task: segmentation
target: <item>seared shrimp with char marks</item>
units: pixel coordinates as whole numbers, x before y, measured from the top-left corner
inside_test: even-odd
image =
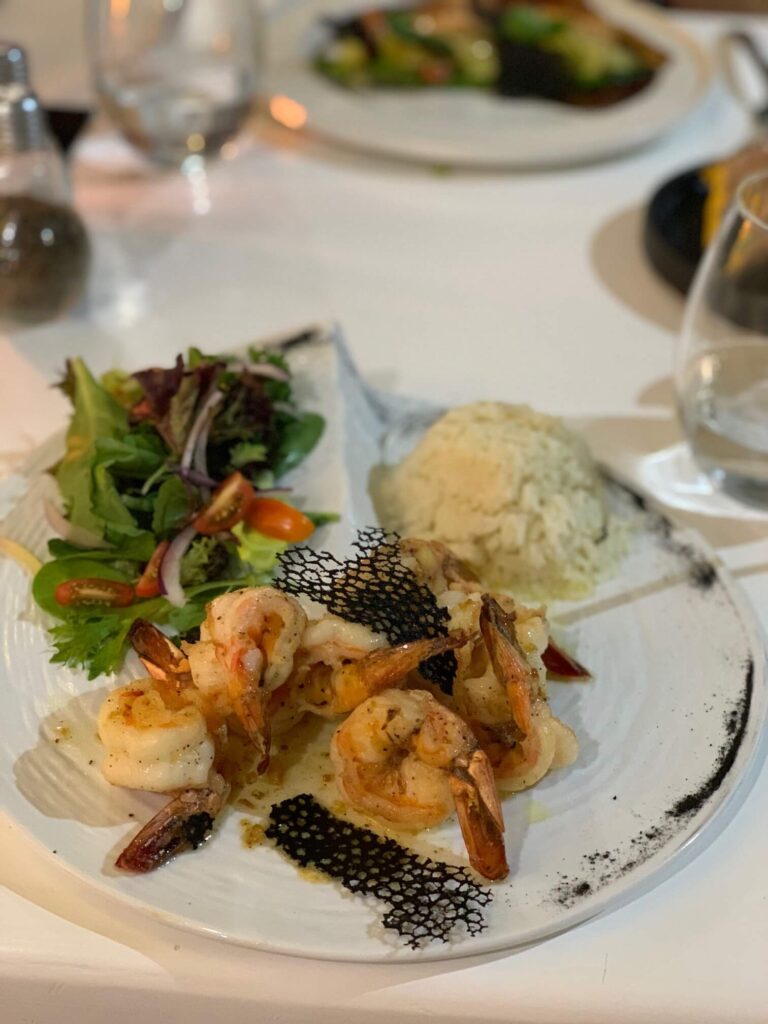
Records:
[[[361,703],[337,729],[330,748],[340,792],[353,808],[396,825],[413,830],[436,826],[456,810],[471,865],[486,878],[501,879],[508,873],[503,837],[503,822],[491,766],[466,723],[424,690],[387,690]]]

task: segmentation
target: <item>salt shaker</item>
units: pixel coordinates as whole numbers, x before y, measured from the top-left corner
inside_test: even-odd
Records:
[[[19,47],[4,44],[0,49],[0,323],[6,325],[39,323],[56,317],[76,303],[84,288],[90,261],[90,246],[84,225],[69,203],[69,190],[62,156],[49,135],[45,115],[35,95],[26,86],[26,61]]]

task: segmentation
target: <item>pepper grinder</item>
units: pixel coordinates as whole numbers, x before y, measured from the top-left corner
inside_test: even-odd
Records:
[[[17,44],[0,41],[0,89],[15,85],[22,86],[26,92],[29,86],[28,73],[28,65],[25,51]]]
[[[46,118],[37,98],[26,85],[26,59],[20,47],[6,44],[0,47],[0,323],[8,326],[40,323],[60,315],[76,303],[83,291],[90,262],[90,246],[84,225],[69,203],[69,190],[63,159],[48,131]]]

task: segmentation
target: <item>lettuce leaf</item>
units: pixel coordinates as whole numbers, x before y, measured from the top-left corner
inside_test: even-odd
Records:
[[[246,564],[253,573],[267,575],[277,566],[279,556],[289,547],[287,542],[270,538],[255,530],[249,528],[242,523],[235,526],[232,531],[238,541],[238,554],[242,562]]]
[[[185,588],[210,582],[228,575],[227,570],[230,565],[230,552],[227,547],[233,547],[232,543],[228,545],[211,536],[198,536],[192,543],[183,557],[181,564],[181,583]]]
[[[241,469],[246,466],[256,463],[262,463],[266,461],[267,457],[267,449],[265,445],[261,443],[249,441],[241,441],[234,445],[229,452],[229,463],[235,469]]]
[[[126,411],[94,378],[81,358],[68,361],[63,388],[73,401],[74,411],[66,437],[66,453],[56,469],[56,478],[71,524],[86,528],[101,537],[105,536],[103,520],[94,510],[94,482],[91,470],[97,442],[121,437],[128,432],[128,416]]]

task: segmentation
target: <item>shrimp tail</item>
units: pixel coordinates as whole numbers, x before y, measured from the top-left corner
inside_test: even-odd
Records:
[[[184,790],[163,807],[140,831],[117,858],[116,865],[118,869],[140,873],[151,871],[165,862],[177,853],[189,848],[196,849],[210,836],[214,821],[225,804],[229,791],[229,785],[219,776],[217,781],[208,788]]]
[[[173,681],[189,675],[190,670],[188,659],[156,626],[146,620],[137,618],[129,630],[129,640],[150,675],[160,681]]]
[[[514,614],[506,613],[497,601],[488,594],[483,594],[480,618],[480,629],[497,679],[505,687],[510,704],[513,719],[523,739],[530,734],[532,727],[531,709],[532,671],[526,660],[517,638]]]
[[[271,727],[262,695],[252,687],[243,687],[240,680],[233,676],[229,686],[229,692],[233,708],[249,739],[255,748],[260,759],[257,764],[257,772],[262,773],[269,767],[271,740]]]
[[[455,631],[449,635],[412,641],[372,652],[357,661],[346,664],[337,672],[334,682],[333,712],[344,713],[352,710],[368,698],[399,683],[412,671],[416,670],[422,662],[447,651],[461,647],[475,637],[469,631]]]
[[[493,880],[503,879],[509,873],[503,837],[504,823],[492,768],[487,756],[481,749],[475,749],[469,757],[455,764],[449,777],[459,822],[471,865],[483,877]]]

